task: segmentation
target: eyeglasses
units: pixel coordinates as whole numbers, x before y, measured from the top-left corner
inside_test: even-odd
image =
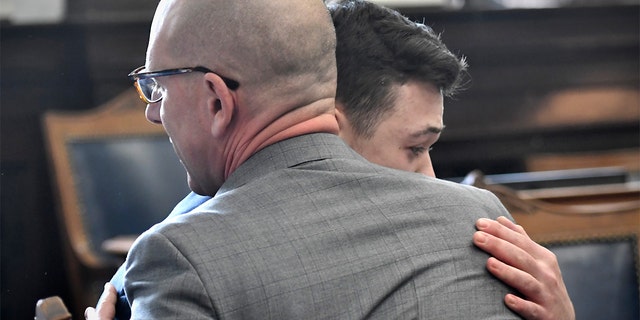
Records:
[[[215,73],[215,72],[207,68],[200,66],[189,68],[167,69],[167,70],[147,72],[139,72],[146,67],[142,66],[137,68],[127,75],[133,81],[141,99],[148,104],[159,102],[163,97],[163,90],[156,80],[157,77],[176,75],[194,72]],[[218,74],[222,79],[230,90],[236,90],[240,84],[236,81]]]

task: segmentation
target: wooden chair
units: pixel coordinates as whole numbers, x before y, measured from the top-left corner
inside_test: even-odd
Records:
[[[187,194],[186,175],[162,127],[148,122],[144,116],[144,105],[133,88],[100,107],[82,112],[47,112],[43,120],[53,183],[58,202],[58,215],[63,236],[69,277],[73,301],[67,301],[75,307],[75,314],[81,314],[85,307],[95,305],[104,285],[123,261],[123,256],[114,255],[104,250],[103,243],[115,237],[139,234],[166,217],[176,203]]]
[[[561,268],[564,280],[575,307],[577,319],[640,319],[640,182],[635,182],[526,190],[517,191],[501,184],[493,184],[479,172],[472,172],[464,182],[493,192],[510,211],[516,222],[523,226],[532,239],[545,246],[555,253]]]

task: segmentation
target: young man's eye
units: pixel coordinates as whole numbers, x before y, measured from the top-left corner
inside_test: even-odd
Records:
[[[411,152],[416,156],[418,156],[424,153],[432,150],[432,148],[428,148],[423,146],[416,146],[410,148]]]
[[[419,156],[425,153],[425,152],[429,152],[433,150],[433,147],[417,146],[413,147],[411,147],[409,148],[413,155],[415,156]]]

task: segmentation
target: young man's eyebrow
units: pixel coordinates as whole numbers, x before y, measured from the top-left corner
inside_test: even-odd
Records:
[[[433,126],[429,126],[423,130],[415,132],[412,136],[417,137],[430,134],[440,134],[444,130],[446,126],[443,125],[442,127]]]

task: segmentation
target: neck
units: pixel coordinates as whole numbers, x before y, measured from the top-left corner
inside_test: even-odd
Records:
[[[242,128],[236,134],[236,138],[231,140],[232,142],[226,150],[227,158],[224,175],[225,180],[245,161],[251,156],[260,150],[272,144],[297,136],[313,133],[327,133],[338,134],[339,129],[334,113],[325,113],[310,115],[292,113],[281,117],[270,123],[265,127],[260,130],[252,130],[249,128]],[[261,128],[257,126],[254,128]]]

